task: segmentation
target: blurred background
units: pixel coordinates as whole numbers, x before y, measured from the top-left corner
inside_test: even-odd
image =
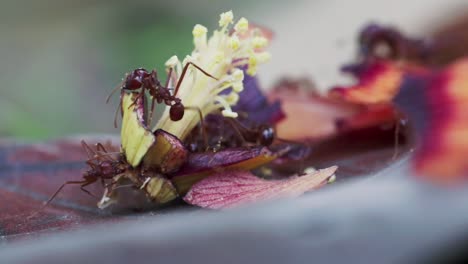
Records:
[[[423,36],[448,19],[462,15],[468,10],[468,2],[464,0],[370,1],[331,1],[313,0],[293,1],[201,0],[187,1],[137,0],[133,1],[109,0],[16,0],[1,1],[0,16],[0,137],[13,137],[32,140],[47,139],[75,134],[90,133],[119,133],[113,126],[113,114],[118,102],[116,96],[110,105],[105,104],[106,95],[120,82],[126,72],[138,67],[153,68],[163,71],[164,62],[174,54],[183,57],[192,51],[192,27],[197,23],[203,24],[211,30],[217,28],[219,13],[233,9],[235,18],[245,16],[250,20],[273,30],[276,35],[271,48],[273,60],[260,70],[259,76],[265,89],[282,76],[307,76],[315,81],[321,90],[343,81],[338,71],[338,66],[353,59],[357,31],[368,22],[380,22],[397,26],[404,31],[417,36]]]

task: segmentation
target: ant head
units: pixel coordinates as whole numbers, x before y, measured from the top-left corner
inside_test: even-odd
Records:
[[[179,101],[177,101],[172,105],[171,105],[169,113],[170,115],[170,119],[173,121],[178,121],[182,119],[184,115],[185,109],[184,105]]]
[[[143,83],[143,80],[150,75],[146,69],[142,68],[140,68],[133,70],[127,77],[125,81],[125,87],[123,88],[130,90],[135,90],[141,87]]]
[[[264,146],[268,146],[272,144],[274,139],[275,139],[275,133],[274,129],[270,126],[266,125],[263,125],[259,127],[259,136],[258,140],[260,144]]]

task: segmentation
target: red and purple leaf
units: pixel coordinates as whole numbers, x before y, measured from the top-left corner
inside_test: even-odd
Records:
[[[468,127],[466,107],[468,100],[468,59],[462,59],[441,70],[435,71],[426,77],[422,78],[413,77],[412,85],[403,85],[399,95],[395,98],[395,102],[415,123],[416,131],[419,135],[419,148],[416,153],[414,161],[414,168],[420,174],[430,177],[439,181],[450,182],[466,174],[468,167],[466,160],[468,153]]]
[[[186,164],[176,173],[170,177],[180,194],[183,194],[187,192],[193,184],[210,175],[228,170],[239,169],[247,171],[268,163],[282,155],[289,150],[288,148],[280,149],[277,151],[273,152],[266,147],[257,147],[253,148],[246,148],[228,149],[223,151],[215,152],[194,153],[190,155]]]
[[[413,160],[414,168],[418,174],[438,181],[449,182],[461,177],[468,171],[468,163],[464,160],[468,152],[468,142],[465,137],[468,130],[467,116],[465,108],[468,97],[468,80],[466,73],[468,69],[468,59],[462,59],[440,70],[413,66],[391,61],[373,61],[361,66],[367,70],[359,70],[353,71],[358,77],[358,84],[345,88],[336,89],[332,91],[333,95],[339,95],[345,100],[369,105],[376,104],[394,103],[407,116],[414,127],[417,135],[416,141],[418,147]]]
[[[296,197],[306,192],[323,186],[334,174],[338,167],[334,166],[326,169],[321,170],[302,176],[295,176],[282,180],[266,180],[258,177],[246,171],[228,171],[210,176],[194,185],[184,198],[187,203],[205,208],[218,209],[231,208],[251,203],[288,197]]]

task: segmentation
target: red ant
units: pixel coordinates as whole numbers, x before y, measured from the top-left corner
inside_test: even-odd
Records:
[[[114,176],[125,172],[130,167],[120,153],[116,152],[108,152],[101,143],[96,143],[96,152],[82,139],[81,144],[88,156],[86,164],[91,168],[83,174],[83,180],[73,181],[68,181],[62,184],[52,196],[44,203],[44,207],[51,203],[66,185],[70,185],[75,184],[80,185],[80,189],[91,196],[97,197],[85,188],[85,187],[94,183],[100,180],[103,186],[106,186],[106,180],[112,180]],[[111,155],[115,155],[119,154],[118,158]]]
[[[201,110],[190,107],[185,107],[182,103],[180,99],[176,97],[181,84],[190,65],[201,71],[203,74],[216,80],[218,79],[205,71],[201,67],[189,61],[184,67],[181,75],[177,83],[173,95],[171,92],[172,88],[168,88],[172,73],[172,68],[170,68],[166,82],[164,86],[159,81],[156,70],[149,72],[143,68],[134,69],[129,75],[128,73],[120,85],[115,88],[107,98],[107,103],[116,90],[125,90],[134,91],[141,88],[140,95],[135,100],[135,101],[145,93],[146,89],[152,97],[152,102],[149,117],[149,124],[151,123],[155,102],[159,104],[163,102],[170,107],[169,115],[172,121],[178,121],[183,118],[185,110],[188,109],[198,110],[199,114],[201,114]],[[116,121],[117,114],[114,120],[114,126],[117,127]]]

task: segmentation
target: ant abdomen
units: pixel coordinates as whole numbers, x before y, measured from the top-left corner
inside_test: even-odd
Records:
[[[178,121],[182,119],[184,115],[185,109],[184,105],[180,102],[177,102],[171,106],[169,111],[170,119],[173,121]]]

